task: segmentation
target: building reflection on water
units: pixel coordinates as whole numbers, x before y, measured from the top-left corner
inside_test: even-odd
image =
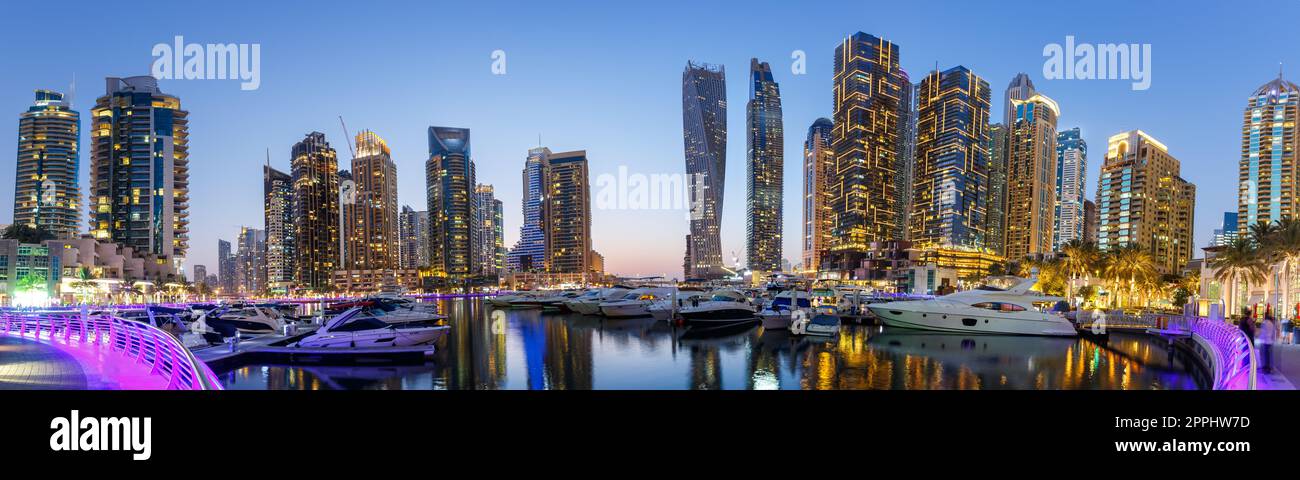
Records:
[[[677,327],[651,319],[609,319],[591,316],[550,314],[534,310],[497,310],[477,300],[441,300],[439,310],[449,315],[450,333],[440,341],[432,362],[413,366],[305,366],[249,365],[219,375],[228,388],[291,390],[306,389],[798,389],[821,390],[850,389],[967,390],[990,389],[1195,389],[1205,385],[1183,355],[1172,352],[1160,339],[1138,334],[1112,333],[1109,339],[974,335],[963,335],[845,325],[838,337],[823,338],[794,336],[783,330],[764,331],[756,322],[720,328]]]

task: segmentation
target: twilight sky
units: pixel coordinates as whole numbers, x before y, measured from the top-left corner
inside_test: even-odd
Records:
[[[82,186],[87,185],[89,105],[104,92],[104,77],[148,74],[153,46],[183,34],[186,42],[261,44],[261,87],[243,92],[235,80],[162,80],[162,91],[179,96],[191,117],[191,265],[204,264],[215,272],[217,238],[233,240],[241,224],[262,227],[261,172],[269,148],[272,166],[287,170],[290,146],[311,131],[325,132],[345,165],[350,158],[337,117],[343,115],[352,133],[369,128],[388,140],[398,167],[400,202],[424,210],[428,125],[470,127],[479,183],[494,184],[505,209],[506,243],[514,245],[520,222],[521,172],[527,149],[541,142],[555,151],[587,149],[593,181],[624,166],[632,173],[669,174],[685,172],[681,134],[681,73],[688,59],[727,66],[729,146],[722,238],[724,257],[744,257],[746,80],[750,56],[771,63],[782,93],[785,131],[785,257],[799,262],[802,143],[811,122],[832,112],[832,54],[841,38],[860,30],[898,43],[902,64],[916,82],[935,66],[965,65],[990,83],[994,93],[992,119],[1002,119],[1002,92],[1016,72],[1028,72],[1039,90],[1061,104],[1060,129],[1080,126],[1090,147],[1086,192],[1093,199],[1108,135],[1139,127],[1163,142],[1182,163],[1184,177],[1197,184],[1196,244],[1205,245],[1225,210],[1235,210],[1242,111],[1248,94],[1277,75],[1279,61],[1300,73],[1300,30],[1276,22],[1296,16],[1300,7],[1287,1],[1252,9],[1215,2],[1200,6],[1181,2],[1177,9],[1134,2],[986,2],[674,2],[251,2],[187,3],[136,1],[119,4],[73,1],[54,6],[32,2],[0,5],[0,110],[0,151],[16,152],[18,115],[30,105],[34,88],[65,90],[77,78],[76,107],[83,115]],[[606,269],[617,274],[680,274],[687,223],[684,210],[594,210],[594,247],[606,256]],[[1068,34],[1079,43],[1149,43],[1153,54],[1150,90],[1132,91],[1128,80],[1044,80],[1044,45],[1064,42]],[[0,160],[0,198],[12,198],[14,161]],[[793,76],[789,65],[794,50],[807,52],[807,74]],[[506,52],[506,75],[492,75],[492,51]],[[0,224],[12,221],[12,208],[0,207]]]

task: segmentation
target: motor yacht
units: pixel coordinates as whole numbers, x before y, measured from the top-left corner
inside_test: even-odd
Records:
[[[680,316],[688,323],[731,323],[754,320],[757,309],[748,297],[735,290],[717,290],[705,301],[696,301],[682,307],[679,311]]]
[[[1073,336],[1078,334],[1073,325],[1060,313],[1040,311],[1037,304],[1054,304],[1063,298],[1047,296],[1028,290],[1037,282],[1037,278],[1027,278],[1007,289],[986,286],[925,300],[885,302],[867,306],[886,326],[950,332],[1056,336]]]
[[[635,289],[628,292],[620,299],[600,303],[599,308],[602,315],[612,318],[621,318],[645,316],[650,316],[649,307],[657,301],[671,297],[674,288],[668,287],[649,287]]]
[[[572,311],[578,313],[585,315],[596,315],[600,313],[599,307],[601,303],[618,299],[623,297],[632,288],[617,286],[609,288],[590,290],[582,295],[571,299],[565,302],[565,306]]]
[[[366,316],[362,307],[355,307],[332,318],[321,328],[296,343],[297,347],[350,348],[365,347],[403,347],[421,345],[431,343],[442,337],[451,327],[443,325],[436,325],[426,322],[389,323],[372,316]]]
[[[675,312],[679,311],[685,306],[709,300],[709,295],[705,292],[697,290],[690,290],[680,289],[675,296],[675,304],[673,297],[665,298],[654,303],[649,309],[651,316],[658,320],[672,320]]]
[[[195,323],[202,323],[197,329],[214,331],[224,338],[233,337],[239,333],[262,334],[280,331],[285,324],[286,320],[278,311],[265,307],[246,307],[242,308],[223,308],[207,312]]]
[[[812,307],[810,294],[804,291],[796,290],[788,290],[776,294],[770,303],[755,315],[762,321],[764,328],[769,330],[780,329],[788,329],[794,311],[809,311]]]

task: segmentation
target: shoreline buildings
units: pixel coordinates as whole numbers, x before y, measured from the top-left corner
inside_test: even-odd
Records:
[[[1165,145],[1139,129],[1112,135],[1108,140],[1108,149],[1102,168],[1098,188],[1099,229],[1098,248],[1104,251],[1135,245],[1150,253],[1160,274],[1180,274],[1193,257],[1194,247],[1192,237],[1194,229],[1195,185],[1180,177],[1180,163],[1168,151]]]
[[[58,239],[73,239],[80,231],[80,202],[79,175],[80,117],[61,93],[48,90],[36,90],[34,104],[19,116],[13,223],[42,228]]]
[[[900,208],[897,197],[900,121],[900,113],[906,85],[899,63],[899,48],[894,44],[861,31],[843,40],[835,49],[832,147],[836,165],[831,191],[835,221],[828,255],[823,260],[824,269],[841,279],[855,279],[873,242],[886,242],[904,237],[902,226],[898,223]]]
[[[429,217],[427,211],[416,211],[409,206],[403,206],[400,215],[400,235],[399,260],[401,269],[420,269],[429,267]]]
[[[1012,120],[1008,125],[1007,151],[1007,190],[1005,256],[1008,261],[1018,261],[1052,253],[1055,202],[1056,125],[1060,110],[1056,102],[1040,93],[1035,93],[1026,99],[1009,98]],[[1022,88],[1013,83],[1012,89]]]
[[[832,121],[826,118],[819,118],[809,127],[804,147],[803,192],[802,204],[803,220],[803,243],[802,262],[804,270],[815,274],[821,270],[823,256],[830,243],[834,217],[830,204],[833,199],[830,194],[830,189],[835,167],[833,153],[831,147]]]
[[[1296,130],[1300,115],[1300,87],[1284,79],[1279,71],[1278,77],[1256,89],[1249,99],[1243,114],[1239,174],[1238,231],[1247,231],[1251,225],[1261,222],[1271,223],[1287,218],[1294,218],[1299,213],[1300,167],[1296,162],[1297,149],[1300,149],[1300,133]]]
[[[473,263],[473,252],[480,233],[472,224],[475,217],[476,203],[474,199],[475,177],[475,167],[471,157],[470,129],[438,126],[428,128],[429,158],[426,163],[427,200],[430,219],[430,274],[435,283],[454,284],[465,284],[481,272],[481,266]]]
[[[296,285],[309,290],[318,291],[332,287],[331,276],[340,261],[340,183],[336,151],[327,142],[323,133],[313,131],[291,148],[291,158],[294,192],[295,257],[294,264]]]
[[[991,94],[988,82],[963,66],[957,66],[942,72],[933,71],[920,82],[917,116],[916,158],[912,191],[909,238],[914,248],[921,252],[921,258],[940,268],[955,268],[961,278],[982,278],[1001,257],[989,254],[986,248],[986,234],[989,186],[988,132]]]
[[[1057,143],[1056,182],[1055,192],[1056,198],[1054,217],[1055,221],[1052,246],[1053,251],[1059,251],[1061,246],[1075,240],[1084,239],[1085,218],[1084,209],[1087,167],[1087,143],[1082,139],[1080,129],[1076,127],[1058,132]]]
[[[750,270],[762,272],[782,271],[783,169],[784,135],[779,85],[774,80],[770,65],[753,57],[750,67],[750,92],[746,111],[747,125],[747,241],[747,265]]]
[[[722,65],[698,64],[689,61],[683,75],[683,134],[686,170],[690,184],[690,233],[687,238],[686,265],[685,277],[690,278],[716,279],[724,276],[721,249],[720,228],[725,180],[727,132],[725,69]]]
[[[507,256],[507,270],[512,273],[521,272],[545,272],[545,234],[543,228],[544,191],[545,173],[552,152],[548,148],[540,146],[529,150],[522,174],[523,195],[521,202],[523,221],[520,227],[520,235],[514,247]]]
[[[364,130],[355,136],[356,157],[352,160],[350,173],[355,189],[353,200],[346,209],[345,221],[347,235],[345,239],[344,258],[341,270],[384,270],[397,268],[399,255],[398,234],[397,172],[387,142],[370,130]]]
[[[188,245],[189,170],[188,165],[188,111],[182,110],[179,98],[161,92],[153,76],[137,76],[124,78],[107,77],[105,95],[98,98],[92,111],[91,139],[92,149],[89,194],[90,234],[96,238],[111,241],[139,252],[156,256],[172,263],[175,271],[183,265]]]
[[[263,167],[264,227],[266,238],[266,248],[267,288],[275,293],[286,293],[293,287],[295,278],[296,232],[294,217],[294,188],[292,176],[274,169],[269,164]]]

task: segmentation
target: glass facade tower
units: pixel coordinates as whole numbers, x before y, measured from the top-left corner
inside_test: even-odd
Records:
[[[47,90],[36,90],[34,104],[20,116],[17,161],[15,176],[14,224],[40,227],[58,239],[71,239],[80,231],[79,146],[79,115],[61,93]]]
[[[750,92],[747,107],[747,239],[747,265],[751,270],[772,272],[781,270],[782,250],[783,175],[784,161],[783,123],[779,85],[774,80],[770,64],[751,58],[750,73]]]

